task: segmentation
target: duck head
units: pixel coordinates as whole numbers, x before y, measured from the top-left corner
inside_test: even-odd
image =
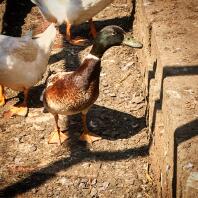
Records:
[[[104,52],[108,49],[113,46],[125,45],[129,46],[133,48],[142,48],[143,46],[141,43],[136,40],[130,35],[126,35],[126,34],[123,29],[117,26],[107,26],[101,30],[97,35],[94,41],[93,46],[91,50],[91,54],[92,54],[100,58],[101,58]]]

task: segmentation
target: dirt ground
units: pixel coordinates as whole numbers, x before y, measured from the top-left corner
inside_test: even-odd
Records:
[[[60,146],[54,145],[49,145],[47,142],[50,132],[54,129],[54,119],[50,113],[44,113],[42,104],[39,99],[42,91],[47,73],[44,76],[43,80],[33,87],[30,94],[29,103],[30,108],[27,118],[17,117],[7,120],[3,119],[3,113],[11,104],[15,104],[22,95],[9,89],[5,90],[9,99],[6,105],[0,109],[0,154],[1,156],[0,161],[1,165],[0,172],[0,197],[71,197],[75,198],[86,197],[107,197],[118,198],[135,197],[139,198],[144,197],[155,197],[156,193],[155,186],[150,178],[147,174],[148,164],[148,151],[147,128],[145,122],[145,111],[146,107],[144,85],[140,70],[138,66],[138,60],[136,54],[136,50],[121,46],[112,48],[105,53],[102,60],[102,69],[100,83],[100,96],[93,107],[88,114],[88,123],[90,130],[101,136],[103,139],[94,143],[93,145],[87,145],[78,140],[82,129],[80,116],[78,115],[67,118],[62,118],[61,124],[63,129],[67,129],[71,137],[69,140]],[[4,34],[19,36],[35,25],[38,29],[42,29],[43,20],[35,6],[31,10],[32,4],[27,5],[27,1],[16,2],[18,9],[18,13],[8,6],[9,12],[5,14],[5,0],[0,4],[1,22],[2,24],[1,29]],[[63,35],[59,33],[50,58],[48,68],[52,71],[75,70],[89,51],[91,46],[85,47],[78,47],[69,45],[64,39]],[[132,5],[129,1],[121,0],[117,0],[94,18],[98,30],[107,25],[112,24],[119,25],[130,33],[133,22],[133,16]],[[74,35],[82,35],[87,36],[89,32],[87,22],[78,28],[73,28]],[[21,17],[25,18],[25,24],[22,19],[19,24],[12,19],[17,20],[17,13]],[[61,26],[60,32],[64,33],[64,26]],[[57,49],[61,42],[64,48]],[[26,18],[25,10],[28,14]]]

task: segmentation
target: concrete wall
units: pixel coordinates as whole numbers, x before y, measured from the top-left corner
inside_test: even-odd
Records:
[[[158,197],[192,197],[198,194],[198,159],[197,155],[198,131],[198,49],[198,13],[195,7],[196,0],[187,2],[183,0],[169,1],[156,1],[140,0],[136,2],[136,20],[134,28],[135,35],[143,42],[144,48],[138,55],[140,63],[145,80],[147,92],[148,110],[148,123],[150,131],[150,156],[151,170],[153,173],[155,181],[158,186]]]

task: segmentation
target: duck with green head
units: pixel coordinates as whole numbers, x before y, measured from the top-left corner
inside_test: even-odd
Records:
[[[71,115],[75,114],[82,113],[83,128],[83,132],[80,137],[80,140],[85,141],[91,143],[102,138],[90,132],[87,127],[86,122],[86,115],[89,109],[94,103],[97,99],[99,95],[99,82],[101,67],[101,59],[103,55],[106,50],[113,46],[123,45],[127,45],[134,48],[141,48],[142,44],[137,41],[133,38],[129,36],[126,36],[125,32],[120,27],[116,26],[107,26],[101,30],[95,38],[94,43],[90,52],[76,71],[72,72],[64,72],[58,73],[51,77],[48,82],[45,90],[43,96],[44,107],[51,113],[53,114],[55,119],[56,125],[55,131],[51,133],[51,136],[48,143],[58,143],[60,144],[68,138],[68,136],[60,131],[58,124],[58,115]]]

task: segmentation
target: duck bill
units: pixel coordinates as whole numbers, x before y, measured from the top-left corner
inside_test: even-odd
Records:
[[[126,35],[125,34],[124,39],[122,42],[123,45],[125,45],[129,46],[133,48],[142,48],[143,46],[143,44],[138,41],[131,36]]]

